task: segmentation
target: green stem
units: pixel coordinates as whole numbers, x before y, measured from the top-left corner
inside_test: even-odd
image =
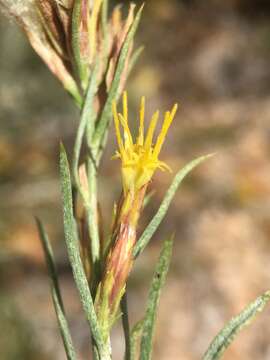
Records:
[[[99,352],[94,342],[92,342],[92,355],[94,360],[112,360],[112,353],[110,340],[109,337],[106,343],[105,342],[100,353]]]

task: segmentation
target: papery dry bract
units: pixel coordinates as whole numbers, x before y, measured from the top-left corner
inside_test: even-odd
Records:
[[[80,106],[82,101],[95,60],[97,56],[102,60],[100,68],[98,83],[105,83],[107,92],[111,85],[121,49],[134,18],[134,5],[130,6],[127,19],[123,20],[120,8],[116,7],[112,12],[111,18],[107,21],[105,30],[102,23],[102,12],[103,0],[98,0],[91,2],[84,0],[77,2],[73,0],[0,0],[1,10],[18,23],[25,33],[34,49],[47,65],[53,74],[58,78],[65,88]],[[126,65],[120,79],[119,92],[123,89],[126,80],[128,64],[132,49],[132,43],[126,60]]]
[[[37,1],[33,0],[0,0],[1,9],[11,18],[15,19],[25,33],[30,43],[34,49],[47,65],[51,71],[61,82],[66,90],[75,98],[77,102],[80,102],[80,97],[77,85],[72,76],[69,61],[63,57],[63,50],[56,40],[49,31],[53,29],[56,35],[56,28],[52,23],[47,25],[45,18],[41,22],[40,9],[37,5]],[[48,4],[46,8],[48,20],[51,8]],[[42,2],[44,9],[45,7],[45,2]],[[54,38],[54,47],[52,42]],[[44,28],[44,24],[46,24],[46,28]]]

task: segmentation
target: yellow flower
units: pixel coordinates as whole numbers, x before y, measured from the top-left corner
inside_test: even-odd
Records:
[[[123,93],[123,113],[121,114],[117,112],[116,101],[113,102],[113,113],[117,140],[119,149],[114,157],[115,158],[120,158],[122,163],[122,177],[124,193],[126,194],[129,192],[134,193],[148,183],[151,179],[156,169],[166,170],[170,170],[167,164],[159,160],[158,156],[160,152],[169,128],[173,120],[178,107],[176,103],[170,111],[166,111],[161,130],[157,138],[155,145],[153,145],[153,138],[159,115],[158,111],[154,112],[145,138],[144,134],[145,112],[145,97],[141,99],[139,122],[139,129],[136,141],[134,141],[130,131],[128,120],[127,92]]]

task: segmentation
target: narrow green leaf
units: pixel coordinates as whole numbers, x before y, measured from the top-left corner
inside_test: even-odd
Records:
[[[72,47],[75,65],[76,70],[79,78],[82,82],[83,88],[86,84],[87,74],[87,68],[85,64],[83,62],[81,58],[80,41],[80,29],[81,7],[81,0],[74,0],[73,10],[72,15],[72,38],[71,36]]]
[[[81,109],[83,101],[79,90],[77,85],[74,79],[73,78],[67,79],[64,84],[64,87],[65,89],[73,99],[76,105],[79,109]]]
[[[137,62],[140,56],[144,50],[144,46],[140,46],[139,48],[135,50],[130,60],[128,69],[128,73],[127,78],[128,78],[130,74]]]
[[[112,101],[117,98],[121,76],[125,66],[126,58],[127,58],[130,46],[136,32],[141,16],[141,15],[143,9],[143,5],[138,11],[128,33],[124,43],[122,47],[116,69],[115,73],[108,96],[95,131],[93,142],[97,150],[103,142],[103,139],[106,133],[106,130],[109,125],[110,120],[112,111]]]
[[[87,279],[84,270],[80,255],[79,243],[76,232],[73,212],[72,195],[72,190],[70,174],[68,160],[64,146],[61,143],[60,152],[60,173],[63,208],[64,228],[65,238],[69,259],[72,269],[75,282],[79,292],[81,302],[88,322],[90,327],[91,333],[100,353],[102,353],[102,347],[103,343],[99,326],[94,306]]]
[[[269,301],[270,299],[270,290],[261,295],[255,301],[250,304],[237,316],[231,319],[225,326],[217,335],[214,339],[203,357],[203,360],[217,360],[221,358],[225,351],[229,346],[236,336],[242,329],[250,324],[255,318],[258,313],[262,311]]]
[[[122,322],[122,326],[124,334],[125,342],[125,360],[130,360],[131,358],[130,336],[130,329],[128,312],[127,295],[127,293],[125,292],[121,300],[120,307],[121,305],[122,318],[121,316]]]
[[[97,73],[99,69],[99,59],[97,58],[93,71],[91,75],[87,92],[81,115],[80,123],[78,129],[75,142],[73,156],[73,176],[75,180],[77,188],[83,199],[85,207],[87,211],[89,228],[91,240],[91,254],[94,268],[97,268],[97,263],[99,259],[99,236],[97,214],[97,202],[96,195],[97,191],[96,186],[96,172],[95,165],[90,157],[88,163],[89,197],[81,185],[79,177],[79,159],[84,135],[87,128],[87,139],[92,137],[94,129],[96,114],[93,105],[94,99],[97,89]]]
[[[53,251],[47,234],[40,220],[36,218],[37,227],[44,252],[48,271],[51,282],[51,292],[54,306],[62,338],[66,354],[68,360],[76,360],[76,355],[73,344],[67,320],[65,314],[62,298],[60,291],[55,263],[54,258]]]
[[[93,282],[95,282],[95,278],[98,279],[100,274],[100,238],[99,233],[98,214],[98,210],[97,187],[97,174],[96,167],[92,158],[88,156],[87,164],[88,184],[89,192],[89,196],[88,200],[89,206],[87,209],[88,219],[88,224],[90,233],[91,243],[91,253],[94,273],[93,274]]]
[[[86,130],[86,125],[88,130],[92,135],[94,128],[94,124],[96,115],[93,107],[93,103],[95,95],[97,91],[97,86],[96,82],[97,74],[99,66],[99,60],[97,60],[90,78],[89,84],[83,106],[81,114],[80,121],[76,136],[73,154],[73,175],[77,185],[78,189],[83,197],[82,190],[80,184],[78,172],[79,159],[83,140],[84,135]]]
[[[210,154],[205,156],[200,157],[188,163],[185,167],[178,171],[165,195],[159,208],[157,212],[151,221],[148,225],[139,239],[134,249],[133,253],[134,257],[139,256],[151,239],[161,222],[165,216],[172,200],[175,194],[183,180],[191,171],[195,167],[213,155],[214,154]]]
[[[136,360],[137,358],[137,350],[138,340],[140,339],[142,332],[144,323],[144,319],[142,319],[135,324],[131,332],[130,339],[130,360]]]
[[[160,297],[162,287],[163,287],[168,270],[171,257],[172,253],[173,240],[172,238],[165,241],[157,264],[156,266],[154,275],[150,289],[148,297],[146,313],[144,319],[141,343],[140,350],[140,360],[150,360],[151,358],[152,349],[154,332],[154,328],[156,317],[157,309]]]

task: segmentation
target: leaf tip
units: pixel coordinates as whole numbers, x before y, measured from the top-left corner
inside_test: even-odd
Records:
[[[65,149],[65,147],[62,141],[60,141],[59,145],[60,153],[65,152],[66,152]]]

